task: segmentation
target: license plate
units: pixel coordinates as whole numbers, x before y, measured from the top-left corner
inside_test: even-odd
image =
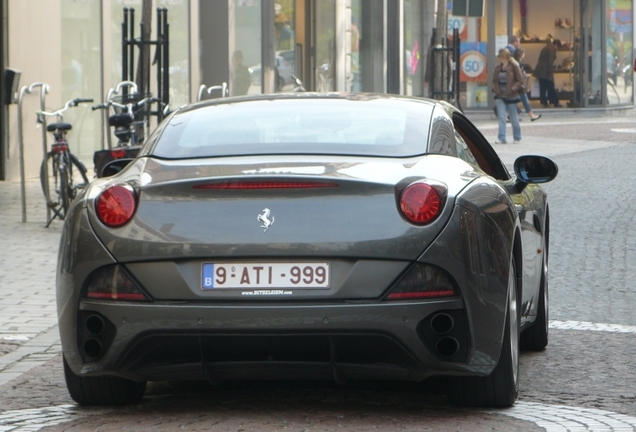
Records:
[[[311,263],[203,263],[202,268],[202,289],[206,290],[217,289],[289,288],[300,289],[330,289],[330,262],[313,262]]]

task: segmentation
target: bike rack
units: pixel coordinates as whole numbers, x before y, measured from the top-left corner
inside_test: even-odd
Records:
[[[50,86],[43,82],[37,82],[28,86],[23,86],[20,90],[18,100],[18,114],[17,112],[19,159],[20,170],[21,190],[22,218],[23,223],[27,222],[26,197],[26,183],[25,174],[24,151],[23,125],[22,114],[22,103],[25,95],[33,93],[36,88],[40,88],[40,104],[41,110],[45,110],[45,95],[49,92]],[[43,154],[43,158],[46,158],[47,153],[46,136],[46,119],[44,119],[42,130]],[[48,168],[45,164],[45,176],[44,180],[45,184],[45,190],[48,191]],[[47,203],[47,222],[50,218],[50,210],[48,203],[50,200],[48,196],[45,196]]]
[[[456,107],[463,111],[460,102],[460,41],[458,29],[453,29],[453,39],[452,44],[448,39],[444,39],[442,45],[435,45],[436,33],[437,29],[433,29],[431,40],[431,80],[429,85],[432,99],[445,100],[449,102],[454,103]],[[442,59],[441,64],[441,76],[437,77],[436,62]],[[442,90],[437,90],[436,83],[436,79],[440,79]],[[446,62],[450,57],[451,65]]]
[[[140,38],[135,38],[135,8],[123,8],[124,15],[122,25],[122,81],[134,80],[135,74],[135,67],[134,48],[138,47],[139,53],[137,64],[147,64],[148,68],[146,72],[148,75],[140,78],[142,82],[138,91],[145,94],[150,88],[150,59],[145,57],[143,47],[148,45],[157,47],[152,65],[157,65],[156,75],[157,89],[157,96],[160,100],[160,105],[156,112],[151,112],[147,115],[156,115],[158,123],[162,121],[164,116],[163,107],[168,106],[169,102],[169,25],[167,17],[168,12],[167,8],[157,8],[156,40],[144,39],[144,23],[140,21]]]
[[[204,86],[206,85],[201,85],[199,89],[197,98],[197,102],[201,101],[204,94],[206,91],[210,95],[213,91],[220,90],[221,92],[221,98],[229,97],[229,89],[227,83],[223,81],[222,85],[218,85],[209,87]]]

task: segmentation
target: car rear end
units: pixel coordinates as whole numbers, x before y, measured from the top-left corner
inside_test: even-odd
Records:
[[[185,147],[196,155],[172,157],[152,148],[119,175],[93,183],[65,226],[58,276],[58,301],[64,355],[70,367],[79,375],[111,374],[135,380],[287,378],[374,379],[420,380],[439,373],[488,373],[496,363],[497,343],[474,338],[466,300],[480,290],[479,282],[464,273],[466,255],[433,263],[426,256],[438,256],[463,238],[460,228],[468,212],[455,204],[459,196],[478,176],[469,165],[456,158],[434,155],[365,155],[301,154],[278,154],[263,148],[263,154],[204,156],[189,148]],[[495,359],[474,359],[473,352],[491,352]],[[177,139],[165,131],[161,139]]]

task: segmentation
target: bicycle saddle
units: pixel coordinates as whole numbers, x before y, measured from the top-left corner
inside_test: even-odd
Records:
[[[109,117],[109,125],[112,126],[119,127],[124,126],[122,127],[127,127],[131,124],[133,120],[130,115],[129,115],[125,113],[122,113],[118,114],[114,114]]]
[[[72,129],[72,125],[70,123],[64,122],[55,122],[57,123],[52,123],[47,125],[47,130],[48,132],[52,132],[58,130],[67,131]]]

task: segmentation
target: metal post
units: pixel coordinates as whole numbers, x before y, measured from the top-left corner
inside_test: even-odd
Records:
[[[128,80],[127,74],[128,70],[128,43],[127,45],[128,37],[128,8],[123,8],[124,15],[122,25],[122,80]]]
[[[198,94],[197,97],[197,102],[199,102],[202,100],[204,93],[205,92],[207,88],[206,85],[202,84],[199,88]]]
[[[23,99],[26,94],[31,94],[35,88],[40,87],[40,104],[41,110],[45,110],[45,96],[49,89],[48,85],[42,82],[32,83],[29,87],[24,86],[20,89],[18,101],[18,110],[17,123],[18,127],[20,176],[21,184],[22,223],[27,222],[26,199],[26,189],[25,185],[26,181],[25,174],[24,151],[23,125],[22,114],[22,103]],[[49,220],[50,210],[48,204],[50,200],[48,196],[48,166],[44,163],[44,176],[43,183],[45,195],[47,202],[47,220]],[[42,127],[43,145],[43,160],[47,157],[46,135],[46,119]]]
[[[430,70],[429,96],[431,99],[435,99],[436,91],[436,76],[435,78],[436,72],[436,47],[435,43],[436,39],[436,28],[433,28],[432,30],[430,56],[429,60],[430,64],[429,72]]]
[[[134,42],[135,38],[134,23],[134,8],[130,8],[130,15],[129,30],[130,36],[129,40],[130,45],[129,54],[129,72],[126,78],[122,80],[126,81],[127,80],[134,81],[135,74],[134,67]],[[124,87],[124,95],[128,95],[128,89]]]
[[[454,92],[454,97],[456,102],[456,106],[459,110],[463,112],[460,101],[460,49],[461,43],[459,33],[459,29],[454,28],[453,32],[454,48],[454,71],[453,69],[454,82],[453,86]]]
[[[107,147],[110,151],[112,148],[112,140],[110,127],[109,123],[110,113],[110,106],[108,103],[111,99],[115,93],[115,89],[111,88],[108,92],[106,98],[107,107],[103,110],[104,114],[104,118],[103,119],[106,131],[106,137]]]
[[[158,122],[162,121],[161,120],[161,106],[163,90],[163,84],[164,84],[162,75],[163,61],[163,47],[162,32],[163,28],[162,13],[162,9],[157,7],[157,12],[156,47],[156,51],[154,63],[155,63],[157,67],[156,71],[157,87],[157,96],[160,101],[157,111]]]
[[[158,95],[160,99],[162,99],[163,104],[167,105],[169,102],[169,26],[167,16],[168,11],[165,7],[163,10],[164,19],[163,22],[164,23],[163,32],[161,43],[163,48],[163,77],[164,81],[163,86],[163,95]],[[163,117],[163,110],[160,106],[160,110],[159,119],[161,120]]]
[[[46,111],[45,95],[49,92],[49,88],[48,84],[42,82],[38,82],[30,85],[28,90],[31,94],[35,88],[40,88],[40,111]],[[49,188],[48,182],[49,178],[48,173],[48,164],[44,164],[43,180],[43,185],[46,201],[46,211],[47,221],[50,221],[50,216],[51,210],[49,206],[50,201],[50,197],[48,196]],[[47,139],[46,132],[47,121],[45,116],[43,116],[41,124],[42,145],[43,155],[43,161],[45,160],[48,154]]]
[[[23,134],[22,111],[22,101],[25,94],[28,93],[28,88],[24,86],[20,89],[18,103],[17,123],[18,127],[19,151],[20,176],[21,186],[22,221],[23,223],[27,221],[26,204],[25,176],[24,155]]]

